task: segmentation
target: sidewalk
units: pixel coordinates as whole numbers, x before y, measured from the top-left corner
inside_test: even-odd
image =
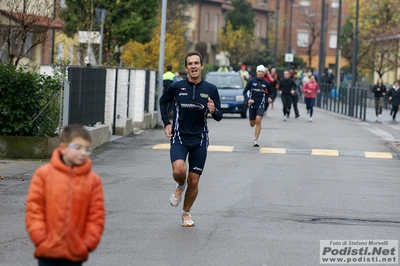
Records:
[[[0,181],[9,178],[21,177],[22,176],[27,175],[31,176],[36,169],[49,161],[48,159],[38,160],[17,159],[13,160],[9,159],[0,159]],[[110,140],[111,142],[123,137],[123,136],[112,135]]]
[[[27,160],[17,159],[15,160],[0,160],[0,179],[5,179],[22,175],[27,174],[31,175],[38,167],[48,162],[48,160]]]

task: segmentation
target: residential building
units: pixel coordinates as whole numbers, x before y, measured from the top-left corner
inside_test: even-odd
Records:
[[[322,5],[322,0],[268,0],[268,8],[272,10],[278,10],[279,15],[278,36],[278,55],[283,57],[283,54],[288,52],[290,28],[290,7],[292,4],[292,11],[291,52],[297,56],[301,57],[309,68],[318,68],[320,44],[321,17]],[[325,28],[324,32],[325,42],[325,68],[336,69],[336,55],[338,30],[339,0],[325,0]],[[350,13],[350,5],[348,1],[342,0],[342,15],[341,19],[342,27]],[[341,58],[341,67],[350,64],[343,58]]]
[[[188,13],[194,16],[188,26],[189,28],[187,38],[189,42],[188,50],[197,50],[201,51],[204,57],[204,62],[219,66],[224,65],[228,65],[229,61],[224,53],[218,53],[216,47],[218,40],[218,33],[225,25],[226,12],[234,8],[230,0],[194,0],[194,4]],[[253,10],[255,13],[255,28],[254,33],[257,38],[257,45],[262,44],[269,45],[268,33],[271,29],[270,18],[274,12],[267,5],[267,0],[255,0],[249,1],[252,5]]]
[[[63,23],[57,18],[56,13],[57,8],[56,1],[48,0],[26,1],[28,0],[3,0],[0,10],[0,59],[3,61],[7,60],[9,48],[8,43],[15,48],[12,54],[16,55],[20,51],[25,55],[20,61],[21,64],[28,64],[32,65],[49,64],[54,62],[55,48],[55,37],[58,30],[62,29]]]

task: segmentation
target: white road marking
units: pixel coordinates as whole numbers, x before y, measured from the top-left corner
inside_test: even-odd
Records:
[[[400,139],[397,139],[391,134],[386,131],[371,125],[365,122],[359,122],[356,124],[358,124],[364,127],[377,136],[387,141],[392,141],[390,142],[396,141],[400,141]]]

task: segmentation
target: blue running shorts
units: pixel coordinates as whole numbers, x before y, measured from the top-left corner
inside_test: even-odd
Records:
[[[263,108],[260,108],[256,109],[249,109],[249,120],[252,121],[256,119],[256,116],[260,116],[263,117],[265,109]]]
[[[190,146],[184,145],[178,142],[174,142],[176,143],[171,143],[170,152],[170,159],[172,163],[179,159],[186,161],[187,156],[188,157],[189,171],[201,175],[204,167],[207,155],[207,145],[199,146]]]

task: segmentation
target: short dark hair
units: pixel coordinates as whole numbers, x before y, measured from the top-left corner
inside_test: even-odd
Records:
[[[170,64],[166,66],[167,71],[172,71],[172,64],[171,66]]]
[[[73,139],[77,137],[81,137],[86,140],[90,142],[91,142],[91,136],[89,132],[80,124],[70,124],[72,125],[68,125],[63,128],[59,138],[60,142],[68,143],[72,141]]]
[[[201,65],[203,65],[203,62],[201,53],[197,51],[191,51],[193,52],[188,52],[185,58],[185,67],[187,67],[187,59],[188,57],[196,55],[199,56]]]

